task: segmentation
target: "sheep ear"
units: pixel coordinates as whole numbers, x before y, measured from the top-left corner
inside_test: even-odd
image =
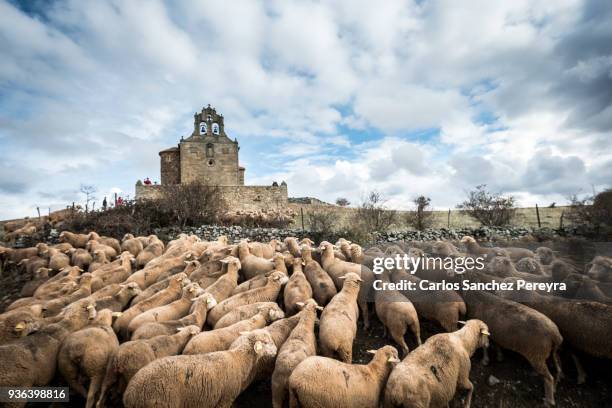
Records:
[[[297,302],[296,305],[301,308],[303,308],[305,304],[302,302]]]
[[[367,350],[367,353],[374,354],[376,354],[376,350]]]
[[[123,313],[121,312],[113,312],[112,315],[112,317],[119,317],[123,315]]]
[[[254,345],[254,351],[258,354],[260,354],[261,353],[263,349],[263,345],[261,341],[256,341]]]
[[[458,324],[465,325],[468,323],[465,321],[460,320],[459,319]]]
[[[22,331],[24,330],[26,326],[24,322],[20,322],[16,324],[14,328],[14,331]]]
[[[337,279],[343,280],[347,278],[344,276],[342,276]]]
[[[247,335],[251,332],[247,331],[241,331],[243,332],[239,332],[239,334],[240,336]]]
[[[484,329],[481,330],[481,334],[482,334],[486,336],[490,336],[490,332],[488,330]]]
[[[324,307],[320,306],[316,306],[316,309],[320,311],[324,310]]]
[[[391,356],[390,358],[389,356],[388,362],[393,363],[398,363],[402,360],[400,360],[396,357]]]

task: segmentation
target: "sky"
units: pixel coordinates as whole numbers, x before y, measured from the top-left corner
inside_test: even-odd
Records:
[[[85,199],[78,189],[81,184],[96,185],[98,202],[115,192],[133,197],[135,181],[147,177],[159,180],[159,150],[170,147],[193,131],[193,114],[209,103],[224,115],[226,133],[240,142],[240,162],[246,169],[246,184],[268,185],[275,181],[287,181],[290,196],[312,196],[331,202],[342,196],[357,204],[371,189],[382,193],[390,207],[408,209],[417,195],[427,195],[437,209],[454,208],[475,185],[486,184],[491,191],[515,195],[520,206],[563,204],[571,194],[589,194],[612,186],[612,2],[604,0],[510,1],[386,1],[376,5],[366,0],[316,1],[299,0],[143,1],[0,1],[0,220],[36,214],[36,207],[55,210]]]

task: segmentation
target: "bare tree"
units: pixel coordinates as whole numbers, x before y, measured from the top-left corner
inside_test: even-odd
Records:
[[[89,203],[95,200],[96,199],[95,194],[97,191],[97,187],[93,185],[91,185],[81,184],[79,190],[81,193],[85,195],[85,211],[87,214],[89,207]]]
[[[432,200],[428,197],[420,196],[412,200],[415,205],[416,209],[407,213],[406,217],[406,221],[408,225],[420,231],[430,228],[433,223],[433,213],[430,206]]]
[[[350,205],[350,201],[347,199],[343,197],[340,197],[335,200],[336,205],[343,207]]]
[[[612,188],[591,196],[580,198],[575,194],[570,197],[570,207],[567,211],[566,216],[574,225],[582,229],[585,233],[599,236],[612,235]]]
[[[467,200],[457,206],[460,209],[466,213],[471,217],[479,221],[482,225],[489,226],[503,226],[509,224],[515,214],[515,198],[512,196],[504,196],[499,193],[492,193],[487,190],[485,185],[479,185],[473,190],[467,193]]]
[[[357,209],[354,217],[354,222],[362,225],[366,231],[371,231],[382,232],[387,231],[397,218],[397,211],[388,209],[385,205],[386,201],[380,193],[372,190]]]

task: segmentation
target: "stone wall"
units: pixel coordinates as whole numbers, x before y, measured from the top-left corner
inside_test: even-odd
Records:
[[[252,211],[264,209],[282,209],[287,207],[288,203],[288,194],[286,185],[280,185],[278,186],[219,186],[227,206],[228,210]],[[137,182],[136,187],[136,199],[158,199],[163,198],[163,186],[159,185],[153,185],[147,186]]]

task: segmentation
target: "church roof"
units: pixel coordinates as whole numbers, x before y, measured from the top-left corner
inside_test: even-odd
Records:
[[[178,151],[179,149],[179,148],[175,146],[175,147],[168,148],[163,150],[159,152],[161,154],[162,153]]]

